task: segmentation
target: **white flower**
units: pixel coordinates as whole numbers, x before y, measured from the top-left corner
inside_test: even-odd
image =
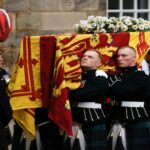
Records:
[[[121,26],[121,28],[122,31],[127,31],[128,29],[129,28],[125,25]]]
[[[119,28],[117,27],[115,27],[113,32],[118,32]]]
[[[95,17],[93,16],[88,16],[87,20],[90,24],[90,22],[94,22],[95,21]]]
[[[115,28],[114,24],[109,24],[108,28],[110,28],[114,29]]]
[[[140,24],[139,27],[140,30],[144,30],[144,25],[142,24]]]
[[[144,22],[144,19],[143,18],[139,18],[139,22],[142,22],[140,23]]]
[[[138,26],[136,25],[134,25],[132,26],[133,30],[137,30],[138,28]]]
[[[108,76],[105,72],[101,70],[97,70],[95,73],[96,77],[98,76],[102,76],[106,78],[108,78]]]
[[[74,24],[73,28],[76,30],[74,31],[78,31],[79,25],[80,24]]]
[[[101,33],[105,33],[108,32],[104,29],[101,29],[100,31]]]
[[[150,24],[149,23],[148,21],[144,21],[144,25],[145,29],[148,29]]]
[[[123,22],[119,21],[118,20],[117,25],[118,28],[122,26],[123,24]]]
[[[147,25],[149,26],[149,23],[146,19],[144,22],[144,25],[148,26]]]
[[[128,26],[132,25],[133,23],[129,20],[125,20],[125,24]]]

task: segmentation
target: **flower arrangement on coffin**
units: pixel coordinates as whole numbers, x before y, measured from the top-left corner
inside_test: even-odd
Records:
[[[83,20],[80,20],[80,22],[76,24],[74,24],[74,28],[77,33],[108,33],[125,32],[129,32],[142,31],[146,31],[150,29],[150,25],[149,21],[145,20],[142,18],[136,18],[138,19],[129,16],[125,16],[117,18],[115,17],[109,17],[111,18],[100,16],[95,16],[97,17],[92,16],[88,16],[87,19]]]

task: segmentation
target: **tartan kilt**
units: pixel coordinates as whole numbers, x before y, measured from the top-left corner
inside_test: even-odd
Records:
[[[126,132],[127,144],[128,150],[150,150],[150,121],[139,121],[137,122],[136,122],[132,124],[126,126]]]
[[[108,150],[107,136],[108,134],[106,128],[106,123],[104,122],[100,122],[95,125],[91,126],[87,127],[89,126],[84,127],[84,125],[82,128],[85,139],[87,146],[87,150]]]

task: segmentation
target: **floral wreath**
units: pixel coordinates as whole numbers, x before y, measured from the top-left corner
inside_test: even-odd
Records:
[[[92,16],[88,16],[87,19],[83,20],[80,20],[79,23],[75,24],[74,23],[74,28],[77,33],[110,33],[123,32],[127,32],[144,31],[148,31],[150,28],[150,26],[149,21],[145,20],[142,18],[136,18],[138,19],[129,16],[125,16],[117,18],[115,17],[109,17],[111,18],[100,16],[95,16],[97,17]]]

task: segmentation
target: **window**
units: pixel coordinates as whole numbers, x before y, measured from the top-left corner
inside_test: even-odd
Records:
[[[107,16],[110,17],[114,16],[115,17],[125,16],[129,16],[137,18],[141,17],[142,18],[150,21],[150,1],[148,0],[107,0]]]

